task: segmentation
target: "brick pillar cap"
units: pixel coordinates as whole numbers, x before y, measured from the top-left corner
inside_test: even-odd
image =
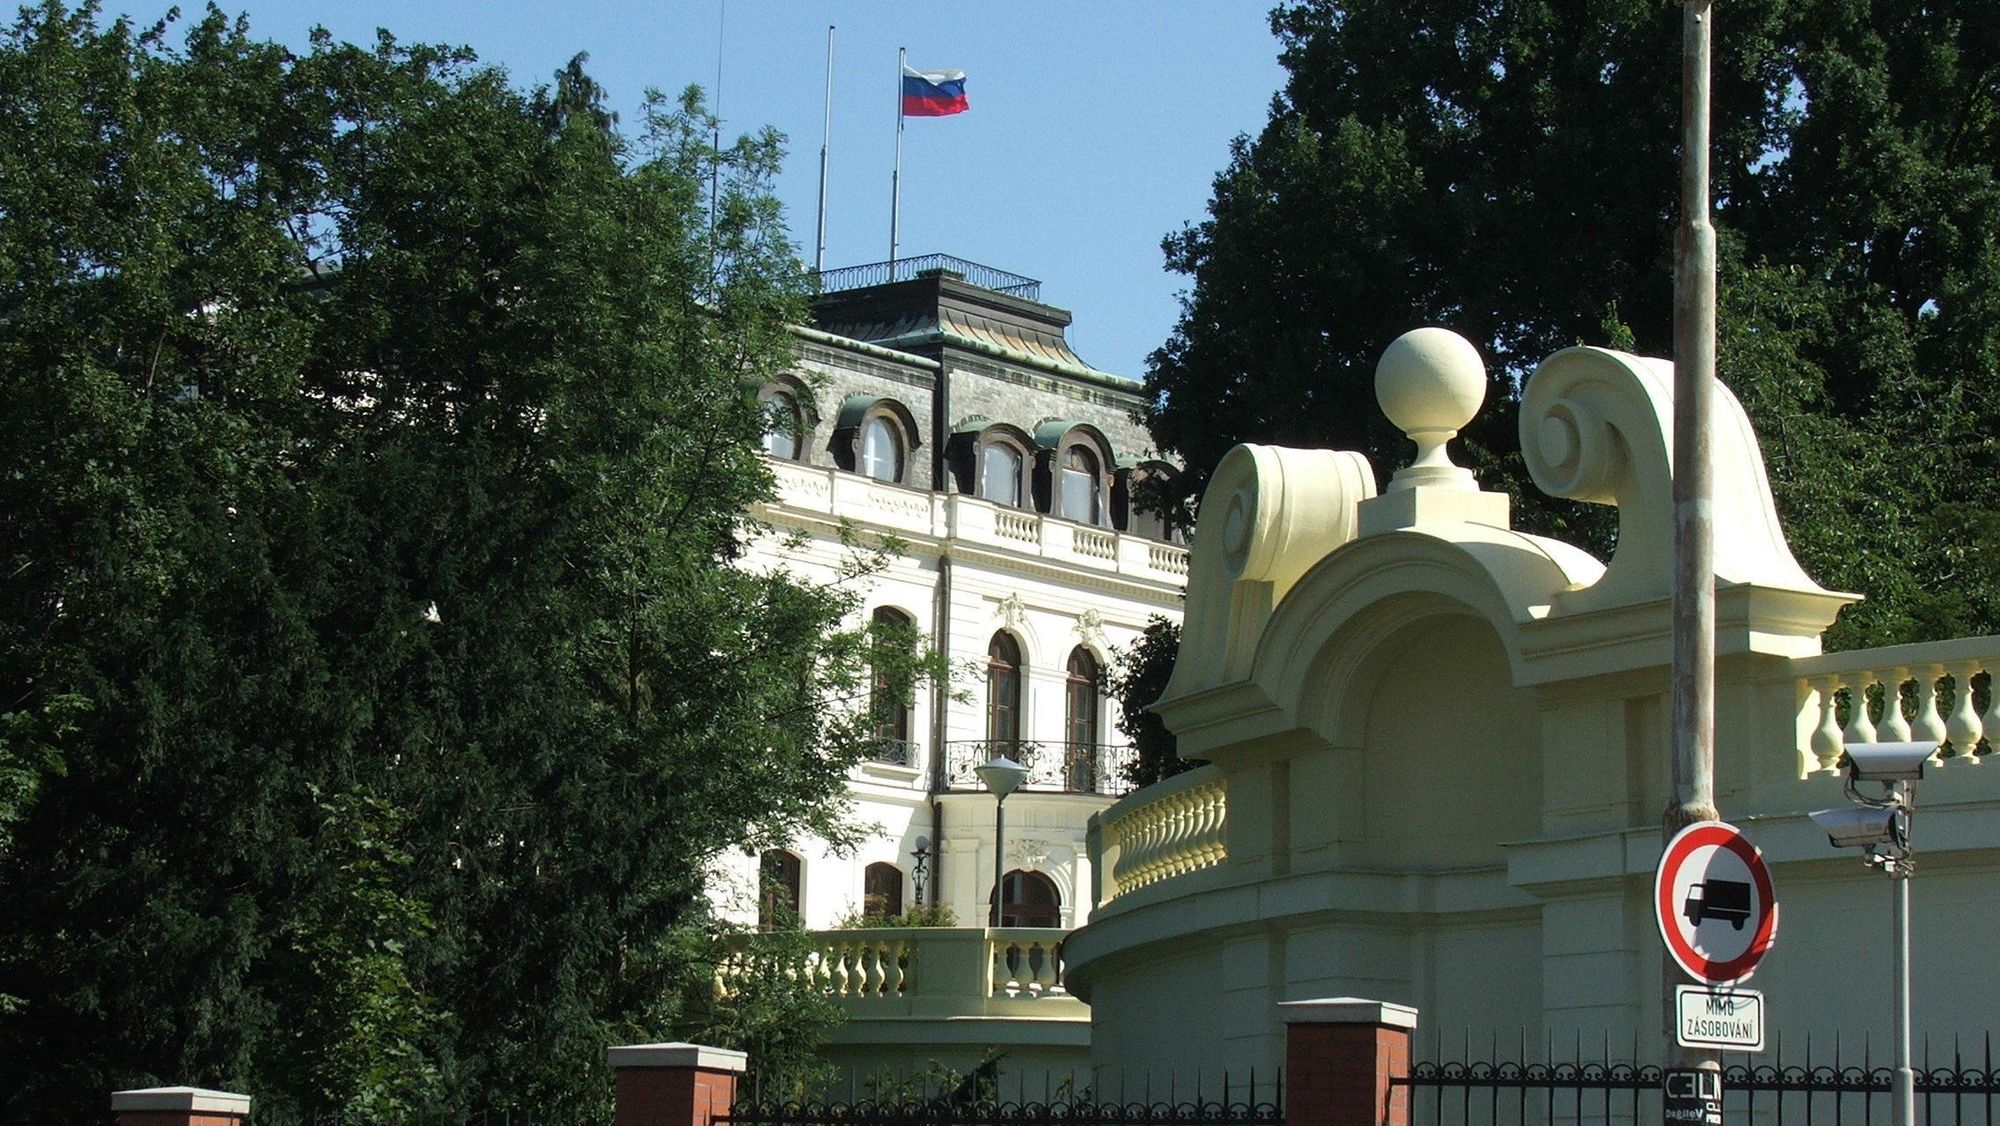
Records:
[[[1371,1024],[1406,1029],[1415,1029],[1419,1010],[1408,1006],[1353,997],[1340,997],[1282,1002],[1278,1004],[1283,1022],[1288,1024]]]
[[[697,1068],[742,1074],[747,1068],[747,1054],[741,1051],[677,1042],[608,1047],[606,1055],[611,1068]]]
[[[183,1086],[125,1090],[111,1093],[111,1108],[114,1112],[177,1111],[248,1116],[252,1099],[248,1095]]]

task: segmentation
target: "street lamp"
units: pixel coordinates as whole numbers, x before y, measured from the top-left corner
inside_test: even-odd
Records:
[[[927,836],[919,835],[915,840],[915,848],[912,854],[912,869],[916,903],[920,908],[924,903],[925,880],[929,859],[930,842]]]
[[[1882,868],[1892,878],[1895,1066],[1892,1078],[1891,1113],[1893,1126],[1914,1126],[1914,1073],[1911,1060],[1910,889],[1914,852],[1909,839],[1914,806],[1914,783],[1922,778],[1924,762],[1940,748],[1932,742],[1852,743],[1845,747],[1848,769],[1844,792],[1858,807],[1811,812],[1812,819],[1827,835],[1834,848],[1866,847],[1865,863]],[[1856,788],[1860,781],[1880,784],[1884,791],[1880,797],[1861,794]],[[1887,705],[1898,706],[1893,696]]]
[[[1004,801],[1029,775],[1030,771],[1020,763],[1001,755],[975,768],[975,772],[981,781],[996,797],[995,834],[995,879],[989,925],[997,928],[1000,924],[1004,871]]]

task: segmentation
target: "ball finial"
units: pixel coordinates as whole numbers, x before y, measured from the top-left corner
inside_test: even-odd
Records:
[[[1487,384],[1484,365],[1474,345],[1457,334],[1440,327],[1422,327],[1401,335],[1386,348],[1376,368],[1375,387],[1380,409],[1417,445],[1417,457],[1410,467],[1399,471],[1390,485],[1391,490],[1422,485],[1462,489],[1477,489],[1470,472],[1451,463],[1444,444],[1475,416],[1484,400]]]

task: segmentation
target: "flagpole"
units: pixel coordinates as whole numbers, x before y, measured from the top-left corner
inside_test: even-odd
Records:
[[[892,200],[891,245],[889,260],[889,280],[895,280],[895,263],[899,250],[900,180],[900,166],[902,157],[904,122],[902,89],[904,70],[906,66],[906,48],[899,48],[898,64],[896,84],[897,126],[895,161],[892,177]]]
[[[715,254],[715,236],[718,210],[720,147],[720,129],[725,35],[726,31],[726,0],[718,0],[718,37],[716,79],[712,113],[711,183],[709,219],[712,267]]]
[[[816,239],[815,274],[823,273],[826,238],[828,159],[830,137],[835,27],[829,24],[827,40],[827,58],[825,104],[822,147],[820,157],[820,173],[818,207],[818,225]]]

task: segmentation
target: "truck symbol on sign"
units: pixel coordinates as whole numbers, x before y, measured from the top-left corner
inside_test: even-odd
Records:
[[[1721,880],[1691,883],[1682,911],[1691,926],[1698,927],[1704,919],[1719,919],[1729,921],[1734,929],[1741,930],[1751,914],[1751,885],[1746,882]]]

